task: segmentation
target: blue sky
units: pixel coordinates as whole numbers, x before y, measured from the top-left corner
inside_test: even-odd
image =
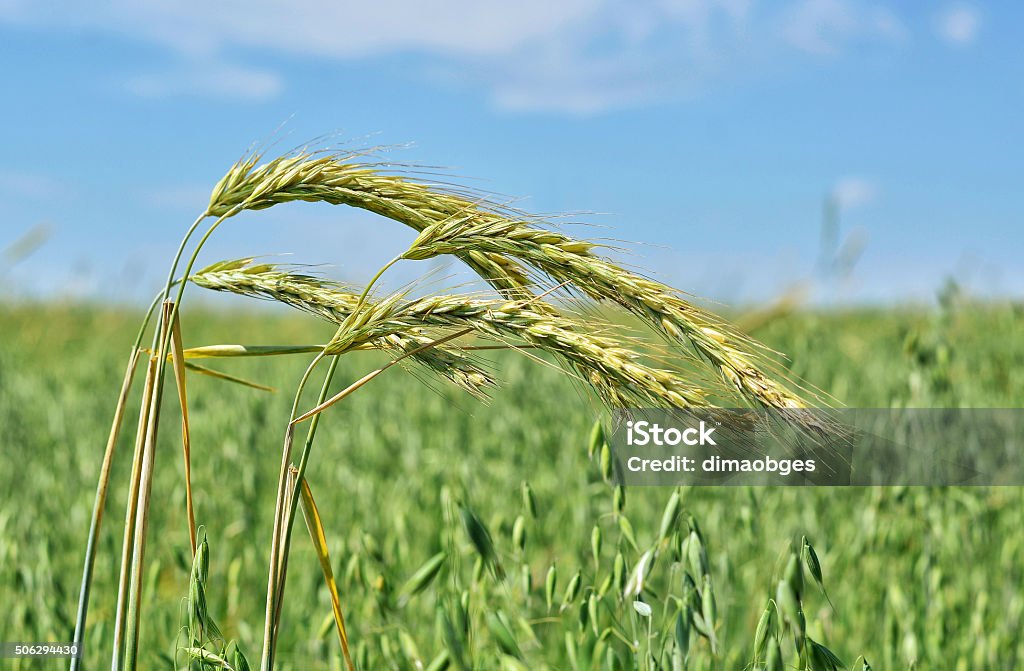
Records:
[[[734,303],[769,299],[817,272],[824,199],[838,203],[841,240],[864,247],[859,262],[843,283],[816,282],[815,296],[822,301],[927,300],[949,275],[977,294],[1018,295],[1024,292],[1022,178],[1024,174],[1024,59],[1020,56],[1024,7],[1018,3],[702,0],[523,0],[516,3],[458,0],[433,6],[408,0],[368,3],[108,0],[86,3],[0,0],[0,50],[6,103],[0,108],[0,248],[43,221],[52,235],[39,251],[5,272],[5,283],[19,293],[141,300],[155,291],[178,240],[224,170],[251,144],[279,136],[282,150],[327,133],[358,145],[413,145],[393,152],[395,160],[441,165],[473,186],[517,197],[529,211],[590,213],[571,218],[598,226],[575,233],[630,242],[629,261],[691,292]],[[408,231],[362,212],[302,204],[239,217],[211,246],[204,259],[287,252],[295,262],[333,264],[332,275],[363,281],[408,238]]]

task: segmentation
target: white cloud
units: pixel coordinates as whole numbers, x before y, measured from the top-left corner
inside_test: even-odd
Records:
[[[865,7],[861,4],[850,0],[801,0],[783,14],[782,34],[785,40],[796,48],[813,54],[832,55],[839,54],[850,41],[858,38],[881,39],[892,42],[903,42],[907,36],[907,30],[896,15],[885,7]]]
[[[127,89],[140,97],[159,98],[184,95],[235,100],[262,101],[276,97],[284,88],[284,81],[278,74],[265,70],[214,63],[196,63],[161,73],[151,73],[132,77],[126,83]]]
[[[274,0],[178,0],[103,0],[79,4],[46,0],[7,0],[8,6],[0,6],[0,11],[13,20],[90,28],[158,42],[184,53],[201,54],[232,47],[252,47],[332,57],[357,57],[410,49],[472,55],[506,52],[534,40],[561,33],[570,24],[597,12],[604,3],[600,0],[521,0],[513,4],[497,0],[449,0],[443,3],[429,3],[412,0],[381,0],[359,3],[324,0],[295,0],[285,3]]]
[[[847,176],[837,180],[832,190],[832,197],[841,209],[847,210],[871,204],[876,200],[878,193],[878,187],[872,180],[858,176]]]
[[[350,3],[321,0],[221,0],[212,3],[195,0],[99,0],[89,3],[68,3],[55,0],[0,0],[0,20],[60,29],[111,34],[127,39],[159,44],[175,54],[179,64],[168,71],[138,75],[126,83],[130,91],[145,96],[198,95],[258,101],[278,96],[285,86],[280,74],[242,65],[246,56],[259,52],[263,63],[281,53],[324,61],[363,59],[400,54],[415,56],[414,74],[444,78],[454,85],[485,90],[496,104],[504,108],[589,113],[691,94],[722,78],[745,76],[790,46],[816,53],[835,53],[857,37],[894,41],[906,33],[896,15],[879,6],[866,7],[857,0],[790,0],[786,5],[756,6],[754,0],[505,0],[449,0],[443,3],[402,0]]]
[[[981,23],[979,14],[972,6],[960,4],[951,6],[937,16],[935,20],[935,29],[938,36],[948,43],[959,46],[966,46],[972,44],[976,39]]]
[[[808,52],[822,54],[833,54],[838,52],[839,45],[857,25],[853,13],[846,3],[839,0],[805,0],[793,9],[784,28],[784,36],[794,46]]]

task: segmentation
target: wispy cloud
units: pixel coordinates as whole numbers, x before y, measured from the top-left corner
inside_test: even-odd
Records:
[[[866,7],[859,3],[848,0],[801,0],[784,13],[782,19],[782,33],[787,42],[802,51],[822,55],[834,55],[839,53],[851,42],[858,39],[880,40],[890,42],[903,42],[909,33],[898,17],[890,10],[879,6]]]
[[[231,100],[262,101],[276,97],[284,89],[284,80],[279,74],[266,70],[224,64],[215,62],[209,63],[197,62],[169,71],[139,75],[131,78],[125,84],[128,90],[138,96],[148,98],[162,98],[176,96],[198,96]]]
[[[508,54],[493,54],[475,59],[469,74],[479,85],[488,88],[494,104],[510,110],[555,111],[584,114],[647,103],[675,95],[684,95],[701,87],[739,51],[739,43],[745,40],[746,3],[698,0],[654,5],[642,2],[611,4],[589,14],[552,36],[527,42]],[[446,64],[450,72],[465,77],[467,70],[456,63]]]
[[[940,39],[955,46],[968,46],[976,40],[981,24],[980,16],[977,10],[971,6],[962,4],[949,6],[935,17],[935,30]]]
[[[196,0],[169,2],[158,0],[98,0],[92,3],[70,4],[52,0],[7,0],[7,6],[0,5],[0,16],[14,21],[84,27],[160,43],[186,54],[208,54],[236,47],[268,49],[298,54],[337,57],[363,57],[403,51],[422,51],[466,55],[478,55],[508,52],[536,40],[542,40],[561,33],[573,23],[600,12],[604,6],[603,0],[521,0],[515,4],[491,0],[452,0],[442,3],[425,3],[412,0],[381,0],[371,3],[345,3],[328,0],[295,0],[284,4],[275,0],[223,0],[212,3]]]
[[[177,55],[180,65],[168,71],[138,75],[125,84],[134,94],[151,97],[190,95],[261,102],[279,95],[286,85],[280,73],[239,64],[255,49],[268,56],[288,54],[322,61],[364,59],[394,55],[416,56],[414,67],[425,77],[441,77],[485,92],[497,106],[509,109],[591,113],[698,93],[717,82],[765,70],[764,64],[790,50],[837,55],[855,42],[889,43],[901,40],[907,32],[899,18],[885,7],[856,0],[793,0],[781,5],[760,5],[751,0],[524,0],[514,3],[491,0],[453,0],[443,3],[425,3],[414,0],[381,0],[371,3],[339,3],[326,0],[296,0],[287,4],[269,0],[222,0],[213,4],[196,0],[103,0],[74,7],[51,0],[7,0],[0,8],[0,20],[113,34],[162,45]]]

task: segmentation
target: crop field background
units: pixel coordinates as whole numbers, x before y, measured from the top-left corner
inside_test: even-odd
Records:
[[[308,480],[322,515],[355,661],[366,669],[478,668],[577,669],[649,668],[738,669],[752,665],[758,622],[784,573],[794,539],[806,538],[816,551],[828,600],[807,571],[802,597],[807,633],[849,666],[862,654],[875,669],[1012,669],[1024,663],[1024,490],[1013,488],[635,488],[616,495],[587,449],[598,406],[563,376],[507,351],[497,357],[502,386],[485,407],[451,386],[429,387],[394,369],[325,415]],[[0,481],[0,641],[69,641],[97,471],[137,313],[98,307],[9,303],[0,307],[0,439],[5,455]],[[939,308],[798,312],[758,326],[755,336],[791,355],[792,371],[853,407],[926,406],[1015,407],[1024,403],[1024,308],[1012,305],[975,305],[948,294]],[[189,381],[196,516],[209,538],[208,613],[245,652],[258,650],[280,445],[291,398],[195,376]],[[160,438],[144,598],[141,668],[175,668],[190,566],[180,448],[173,421]],[[278,664],[289,669],[342,669],[327,593],[312,545],[298,533],[289,569]],[[322,342],[333,329],[308,318],[272,313],[191,308],[182,315],[186,346],[235,341],[241,332],[251,344]],[[99,550],[90,626],[85,639],[86,668],[99,668],[109,656],[111,618],[131,446],[123,434]],[[677,632],[677,600],[686,594],[688,575],[706,571],[715,588],[714,654],[709,637],[689,627]],[[306,366],[305,356],[228,362],[218,368],[287,389]],[[624,597],[648,548],[662,548],[640,591],[649,614]],[[336,385],[344,385],[371,369],[379,355],[355,352],[343,358]],[[62,668],[64,661],[3,660],[3,669]],[[698,527],[707,566],[694,568],[686,542]],[[436,556],[436,571],[416,572]],[[490,530],[482,548],[478,525]]]
[[[1024,670],[1024,220],[1019,187],[1024,168],[1023,3],[959,0],[907,4],[888,0],[666,0],[542,2],[216,3],[195,0],[67,3],[0,0],[0,42],[9,101],[0,114],[0,484],[0,671],[907,671]],[[714,446],[644,443],[638,422],[668,416],[681,438],[721,428]],[[47,659],[24,645],[78,645],[82,655]],[[981,481],[1019,486],[908,486]],[[826,480],[903,486],[833,486]]]

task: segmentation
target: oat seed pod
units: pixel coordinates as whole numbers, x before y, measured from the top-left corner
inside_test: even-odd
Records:
[[[535,497],[532,489],[529,483],[524,480],[521,485],[521,491],[523,502],[523,506],[526,513],[533,519],[537,519],[538,514]]]
[[[547,572],[545,580],[545,600],[547,608],[550,611],[552,607],[555,593],[557,586],[557,569],[555,565],[552,565]]]

